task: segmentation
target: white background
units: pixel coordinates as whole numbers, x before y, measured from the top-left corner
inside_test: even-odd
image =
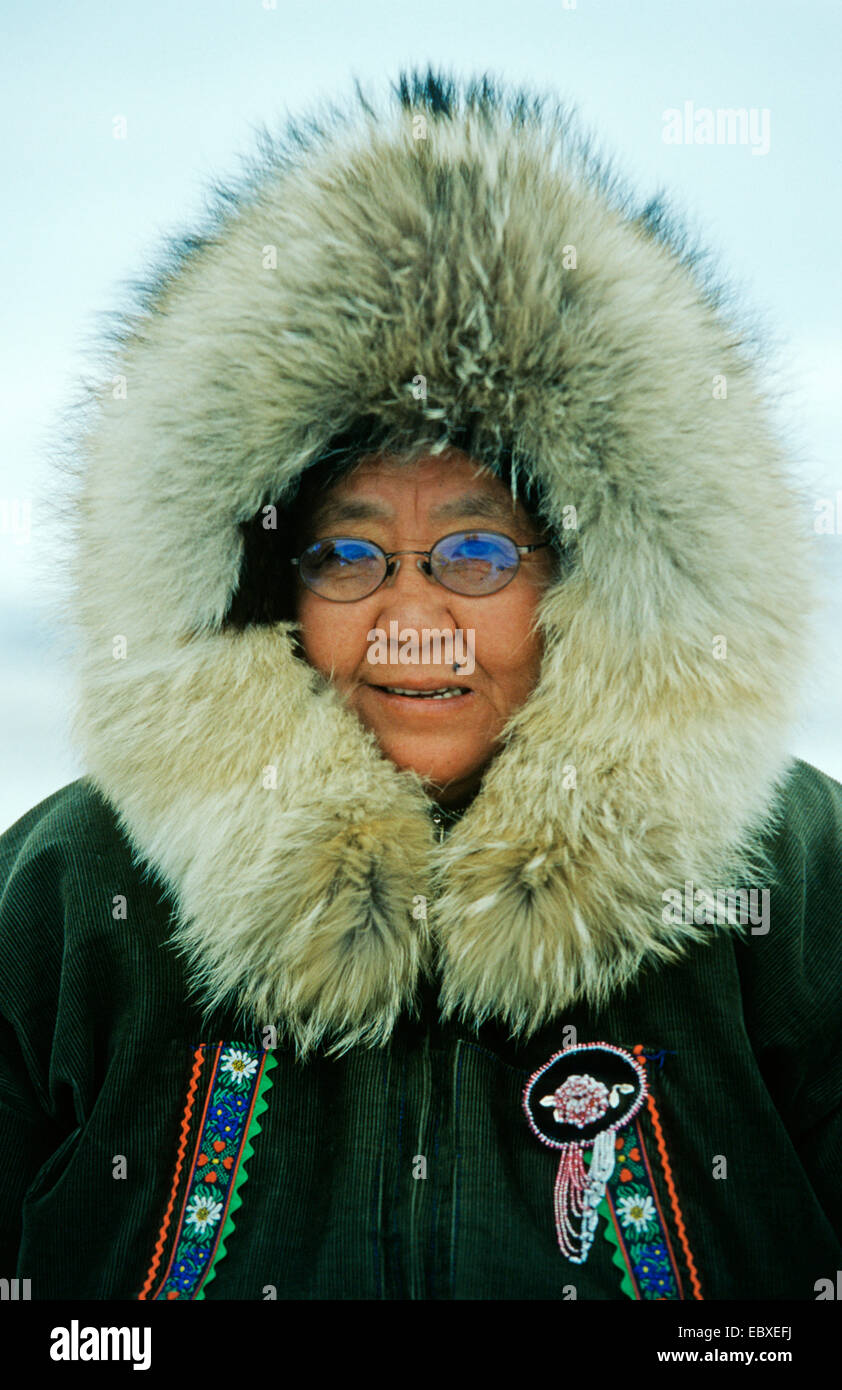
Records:
[[[840,338],[838,99],[842,7],[833,0],[679,3],[674,0],[520,1],[426,0],[423,5],[374,2],[289,4],[282,0],[183,3],[178,0],[21,5],[5,20],[5,84],[0,98],[4,171],[0,489],[5,524],[0,531],[0,756],[0,829],[84,770],[67,738],[70,679],[65,642],[48,615],[61,536],[51,504],[50,452],[62,438],[62,410],[73,397],[106,313],[126,303],[126,283],[152,265],[164,234],[190,228],[211,179],[239,173],[239,157],[253,151],[256,125],[279,129],[287,114],[305,114],[326,100],[350,98],[353,77],[382,93],[404,68],[432,63],[460,76],[488,74],[571,100],[642,196],[666,187],[777,343],[778,416],[798,472],[817,501],[842,489],[839,455],[842,348]],[[815,661],[791,749],[842,781],[842,533],[817,540],[829,601],[815,635]],[[697,107],[769,109],[770,153],[756,157],[747,146],[675,146],[663,142],[664,112],[690,101]],[[30,538],[13,534],[12,508],[31,504]],[[128,138],[113,139],[113,120],[123,115]]]

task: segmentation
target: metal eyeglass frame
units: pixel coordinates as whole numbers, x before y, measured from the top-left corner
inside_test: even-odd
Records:
[[[415,555],[422,557],[417,563],[420,570],[447,590],[468,598],[489,597],[500,592],[512,582],[520,567],[520,563],[501,587],[484,594],[464,594],[443,583],[432,571],[430,562],[433,551],[444,541],[453,536],[485,535],[498,537],[509,542],[520,556],[552,545],[551,541],[523,545],[519,545],[503,532],[468,530],[448,533],[437,540],[430,550],[424,551],[411,549],[385,552],[376,543],[364,538],[339,536],[325,537],[323,542],[312,542],[316,544],[340,540],[362,540],[380,553],[386,561],[386,571],[376,586],[367,593],[355,599],[334,599],[311,588],[301,575],[302,583],[318,596],[332,602],[357,602],[372,595],[390,578],[399,571],[400,561],[393,568],[390,563],[396,556]],[[289,561],[292,565],[300,568],[300,562],[306,550],[300,556]]]

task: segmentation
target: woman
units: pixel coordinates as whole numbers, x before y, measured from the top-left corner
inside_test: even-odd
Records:
[[[366,103],[267,151],[260,175],[223,200],[214,225],[175,254],[117,338],[115,364],[81,442],[71,617],[79,632],[76,731],[89,773],[26,814],[2,839],[2,1100],[4,1270],[30,1280],[32,1298],[144,1299],[817,1299],[836,1276],[842,1215],[833,1158],[842,1137],[839,1003],[842,786],[787,753],[811,602],[810,543],[740,335],[657,205],[637,210],[579,142],[563,113],[482,82],[463,90],[433,75],[402,77],[394,110],[379,116]]]

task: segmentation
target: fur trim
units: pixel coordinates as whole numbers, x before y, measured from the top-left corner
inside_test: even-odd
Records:
[[[262,165],[222,204],[208,233],[187,242],[124,325],[82,449],[71,615],[80,624],[77,736],[93,781],[114,805],[139,857],[159,873],[178,904],[175,937],[208,1010],[234,999],[260,1024],[283,1023],[303,1054],[328,1039],[335,1050],[386,1041],[422,970],[440,970],[444,1010],[476,1023],[494,1016],[525,1036],[578,999],[600,1003],[649,963],[670,959],[704,930],[661,921],[666,888],[734,886],[766,871],[760,844],[789,764],[785,745],[806,658],[806,613],[811,600],[809,533],[755,383],[755,368],[698,265],[653,207],[638,213],[594,159],[562,110],[484,85],[460,91],[414,75],[382,113],[363,98],[282,146],[264,142]],[[394,768],[330,686],[294,655],[290,623],[231,632],[222,626],[242,560],[239,524],[286,490],[336,433],[367,412],[409,441],[427,435],[439,448],[469,419],[480,451],[510,447],[517,465],[544,489],[546,519],[570,552],[571,569],[541,602],[546,651],[539,685],[518,713],[477,797],[444,846],[435,845],[420,779]],[[429,899],[429,924],[411,912],[418,893]],[[713,377],[725,376],[728,399],[714,399]],[[126,398],[114,399],[111,378],[126,376]],[[428,399],[416,401],[411,383],[424,375]],[[561,248],[573,246],[578,267],[563,268]],[[579,529],[564,529],[573,503]]]

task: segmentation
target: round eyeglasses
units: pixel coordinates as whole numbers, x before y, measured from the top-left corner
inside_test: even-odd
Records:
[[[483,531],[459,531],[443,537],[428,551],[404,550],[386,553],[372,541],[349,537],[332,537],[314,542],[297,558],[291,560],[305,585],[316,594],[335,602],[357,601],[373,594],[387,578],[397,572],[400,562],[395,556],[416,555],[419,569],[453,592],[468,596],[483,596],[498,592],[511,582],[520,567],[520,556],[549,546],[552,542],[518,545],[506,535]]]

